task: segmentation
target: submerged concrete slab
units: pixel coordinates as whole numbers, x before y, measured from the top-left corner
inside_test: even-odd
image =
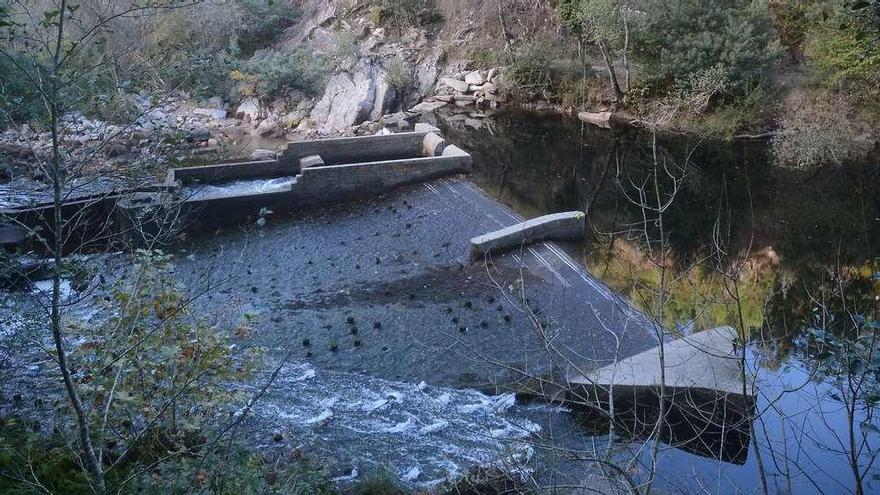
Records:
[[[563,241],[568,240],[582,240],[586,233],[585,213],[577,211],[546,215],[528,220],[502,229],[478,236],[471,239],[471,258],[476,259],[489,254],[507,251],[512,249],[547,240]]]
[[[596,425],[594,431],[599,434],[606,432],[609,419],[614,421],[617,429],[632,437],[646,439],[657,435],[665,443],[695,454],[737,464],[744,464],[749,453],[750,435],[750,422],[754,416],[755,402],[751,387],[744,387],[740,361],[736,351],[737,332],[732,327],[718,327],[664,344],[665,378],[666,386],[662,393],[665,406],[661,408],[661,365],[659,348],[653,348],[592,372],[569,377],[568,403],[583,411],[586,425]]]
[[[734,328],[727,326],[704,331],[685,337],[664,344],[664,356],[665,382],[667,387],[713,390],[725,394],[742,394],[744,389],[743,385],[741,363],[736,351],[738,334]],[[641,353],[584,375],[571,376],[568,380],[572,386],[585,385],[604,387],[659,387],[661,383],[661,362],[659,348],[653,348]],[[747,388],[747,392],[751,396],[751,391]]]

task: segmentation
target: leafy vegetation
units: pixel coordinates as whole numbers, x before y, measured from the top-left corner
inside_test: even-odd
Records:
[[[648,0],[644,5],[645,15],[643,28],[638,32],[637,49],[642,61],[647,64],[646,79],[659,89],[677,85],[688,85],[688,76],[719,67],[728,82],[728,91],[741,93],[747,85],[767,80],[780,52],[780,48],[773,22],[765,3],[745,0],[707,3],[697,0]]]

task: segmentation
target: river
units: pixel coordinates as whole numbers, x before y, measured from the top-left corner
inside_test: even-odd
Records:
[[[877,364],[873,336],[878,316],[880,249],[880,161],[876,155],[866,162],[802,172],[774,166],[767,141],[714,142],[687,136],[654,136],[646,131],[630,129],[603,130],[566,117],[510,111],[479,120],[465,114],[447,115],[438,122],[447,138],[474,153],[476,167],[472,181],[526,217],[567,210],[586,210],[591,231],[586,243],[565,246],[596,277],[681,335],[722,325],[745,326],[750,336],[749,373],[755,377],[758,417],[755,430],[763,469],[771,493],[856,493],[855,471],[863,481],[864,493],[880,490],[880,472],[874,462],[880,447],[876,416]],[[709,493],[760,493],[762,489],[754,444],[743,464],[727,463],[664,446],[660,452],[658,485],[673,491]],[[640,459],[633,471],[644,479],[648,460],[641,442],[618,438],[618,447],[626,451],[618,459]],[[574,449],[589,443],[586,431],[570,444]],[[657,294],[662,271],[665,275],[662,309]],[[662,228],[656,205],[662,205]]]
[[[671,338],[725,325],[748,329],[748,374],[756,390],[754,437],[730,456],[712,450],[730,443],[708,431],[685,442],[659,444],[655,486],[663,493],[762,493],[762,473],[770,493],[856,493],[857,477],[865,493],[880,491],[880,473],[874,461],[880,450],[875,404],[880,397],[878,359],[858,359],[871,346],[880,290],[877,280],[880,233],[879,165],[877,159],[809,173],[774,167],[765,142],[719,143],[682,136],[653,136],[637,129],[601,130],[564,117],[511,111],[484,118],[447,114],[437,122],[448,140],[474,153],[473,183],[524,217],[575,209],[587,212],[590,232],[586,242],[562,245],[569,255],[640,312],[662,321]],[[411,487],[429,489],[477,464],[507,467],[537,486],[607,486],[603,480],[619,468],[637,484],[649,480],[652,443],[644,441],[644,431],[627,431],[625,417],[609,424],[542,401],[517,401],[509,391],[491,389],[500,376],[462,349],[492,350],[505,361],[542,368],[529,322],[485,280],[482,267],[467,267],[467,238],[491,225],[476,212],[506,219],[464,181],[449,180],[441,186],[474,203],[460,204],[434,192],[434,186],[417,187],[370,201],[275,219],[262,226],[245,226],[188,237],[175,250],[176,275],[190,289],[213,288],[197,307],[214,325],[236,325],[244,317],[252,321],[254,341],[269,348],[271,357],[292,357],[254,412],[253,443],[267,450],[298,449],[331,462],[338,483],[347,483],[382,464]],[[554,293],[534,278],[535,293],[563,329],[594,325],[589,307],[573,307],[570,294]],[[4,380],[2,397],[48,394],[45,388],[27,385],[52,364],[41,358],[25,366],[10,364],[14,374]],[[4,296],[2,337],[26,328],[26,296]],[[574,342],[598,360],[609,356],[583,343]],[[627,355],[654,344],[636,339]],[[15,414],[19,403],[5,402],[2,411]],[[652,201],[663,207],[645,212]],[[285,441],[272,440],[280,430]]]

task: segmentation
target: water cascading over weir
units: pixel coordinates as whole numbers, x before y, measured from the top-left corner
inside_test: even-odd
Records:
[[[68,194],[62,206],[62,214],[70,226],[65,234],[69,242],[79,244],[100,239],[102,244],[121,238],[136,245],[150,244],[157,237],[179,231],[217,227],[272,212],[298,211],[380,194],[400,186],[470,171],[472,160],[470,155],[454,145],[448,145],[434,126],[418,123],[413,132],[289,143],[278,159],[229,163],[170,169],[164,183],[133,188],[119,187],[89,194]],[[51,221],[55,207],[51,201],[43,200],[0,209],[3,243],[9,247],[27,244],[27,231],[39,231],[44,238],[51,237]]]

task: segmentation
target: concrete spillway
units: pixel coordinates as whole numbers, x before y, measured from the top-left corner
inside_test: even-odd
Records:
[[[218,324],[233,324],[246,313],[259,314],[259,339],[273,348],[280,346],[322,368],[343,371],[359,370],[382,378],[451,386],[471,386],[495,390],[522,390],[515,382],[525,373],[535,375],[550,373],[558,359],[591,360],[595,365],[611,363],[618,355],[631,355],[656,344],[644,317],[586,272],[555,243],[536,244],[492,259],[488,265],[469,263],[469,239],[475,235],[523,220],[517,214],[490,198],[466,179],[445,177],[358,202],[270,221],[253,236],[231,231],[218,236],[193,238],[177,268],[195,289],[208,282],[203,275],[211,274],[224,291],[203,302],[202,314],[218,315]],[[544,339],[553,336],[555,350],[549,353]],[[302,347],[302,339],[309,339],[310,347]],[[235,283],[223,285],[224,276]]]

